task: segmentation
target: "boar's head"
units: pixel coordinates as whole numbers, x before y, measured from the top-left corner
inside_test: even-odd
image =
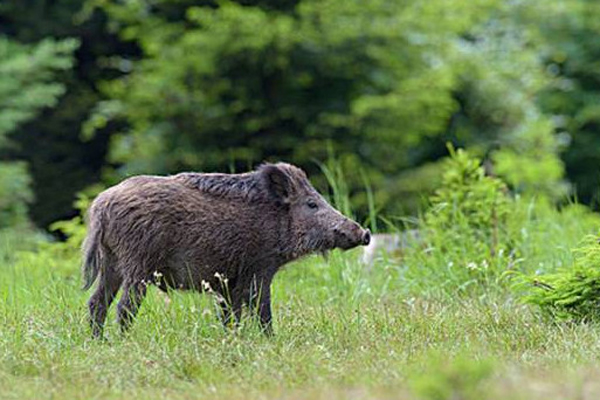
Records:
[[[285,240],[289,243],[289,252],[293,258],[315,252],[325,252],[334,248],[349,249],[361,245],[367,245],[370,241],[371,235],[369,230],[365,230],[357,223],[346,217],[328,203],[315,189],[310,183],[304,171],[294,166],[283,163],[276,164],[265,164],[260,168],[267,190],[284,214],[289,227]]]

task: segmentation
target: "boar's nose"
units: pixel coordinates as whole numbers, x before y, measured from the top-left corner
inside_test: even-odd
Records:
[[[369,229],[368,229],[364,231],[362,238],[362,244],[366,246],[367,244],[368,246],[371,240],[371,233]]]

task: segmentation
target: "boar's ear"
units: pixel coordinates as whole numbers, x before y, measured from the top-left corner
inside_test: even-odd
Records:
[[[293,184],[288,174],[281,168],[276,165],[270,164],[266,164],[260,167],[260,170],[265,180],[267,188],[271,195],[283,203],[288,203],[292,194]]]

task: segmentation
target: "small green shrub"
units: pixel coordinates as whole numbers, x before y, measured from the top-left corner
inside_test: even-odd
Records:
[[[598,236],[590,235],[585,238],[581,247],[574,251],[575,259],[572,266],[558,269],[555,273],[544,274],[522,275],[516,286],[526,288],[529,292],[524,298],[524,302],[539,306],[544,314],[558,321],[570,321],[575,322],[600,321],[600,240]]]
[[[86,234],[86,229],[83,217],[91,201],[89,197],[80,194],[74,204],[75,208],[79,210],[81,214],[69,220],[58,221],[49,226],[51,231],[60,231],[67,238],[63,241],[40,241],[35,250],[25,251],[19,254],[19,261],[26,264],[39,265],[50,268],[56,271],[60,271],[67,275],[72,276],[80,265],[81,261],[81,255],[80,250]]]
[[[520,238],[519,225],[522,221],[523,209],[510,195],[504,183],[498,178],[486,175],[480,160],[461,149],[455,150],[450,146],[450,154],[441,186],[430,199],[430,206],[423,216],[420,230],[423,235],[426,251],[417,251],[416,258],[413,262],[421,268],[430,268],[433,274],[444,280],[449,289],[463,288],[491,280],[495,282],[514,260]]]
[[[494,229],[500,221],[504,220],[508,212],[510,198],[506,194],[507,190],[505,185],[501,180],[494,177],[486,176],[480,160],[472,156],[466,151],[462,149],[455,150],[450,146],[450,157],[447,163],[446,171],[443,175],[442,185],[434,194],[431,199],[431,207],[425,217],[426,224],[433,229],[453,229],[456,225],[464,222],[470,227],[477,230],[490,231]]]

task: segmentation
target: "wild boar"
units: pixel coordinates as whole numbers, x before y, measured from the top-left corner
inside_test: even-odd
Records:
[[[346,249],[369,244],[371,233],[337,211],[315,190],[302,170],[288,163],[262,164],[256,171],[241,174],[197,173],[186,172],[170,176],[138,176],[129,178],[99,194],[90,207],[88,214],[88,233],[83,246],[84,289],[89,289],[97,279],[98,284],[88,303],[93,337],[101,337],[107,312],[119,289],[123,289],[117,308],[117,318],[123,332],[131,324],[144,298],[148,283],[156,284],[160,289],[209,290],[217,295],[222,309],[221,317],[225,325],[238,322],[245,305],[259,321],[266,334],[272,332],[271,299],[271,282],[277,271],[286,263],[314,252],[326,252],[335,248]]]

